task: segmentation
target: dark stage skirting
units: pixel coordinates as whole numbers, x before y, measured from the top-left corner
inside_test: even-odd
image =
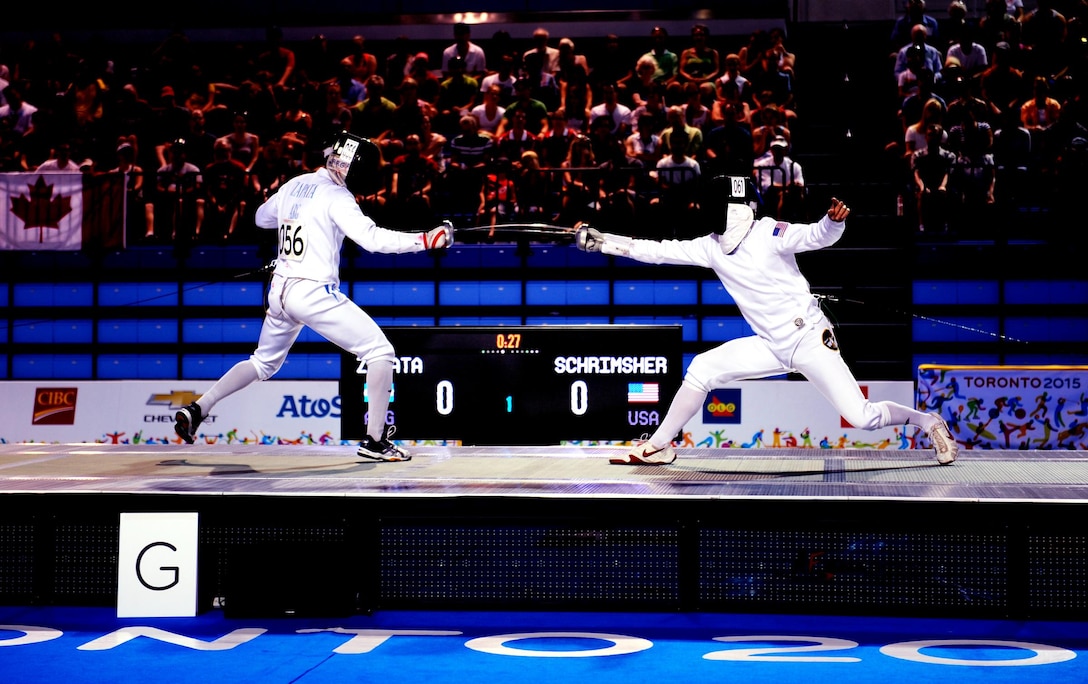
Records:
[[[248,613],[348,612],[407,608],[758,611],[1081,619],[1088,604],[1088,535],[1082,523],[1088,501],[1088,451],[965,451],[953,466],[937,466],[932,452],[919,450],[679,449],[676,463],[662,467],[609,465],[609,458],[627,452],[623,446],[472,447],[414,446],[412,462],[362,463],[348,446],[30,444],[0,446],[0,604],[113,605],[116,595],[119,514],[126,512],[198,512],[201,605]]]

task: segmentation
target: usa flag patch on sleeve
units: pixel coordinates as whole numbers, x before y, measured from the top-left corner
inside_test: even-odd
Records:
[[[772,235],[777,237],[783,236],[787,229],[789,224],[785,222],[777,222],[773,230]]]

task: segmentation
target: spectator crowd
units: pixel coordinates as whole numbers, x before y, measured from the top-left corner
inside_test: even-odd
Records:
[[[809,220],[803,166],[792,156],[798,120],[796,55],[787,48],[786,32],[776,27],[742,36],[713,36],[707,25],[695,24],[681,41],[657,26],[645,38],[604,35],[585,48],[541,26],[521,37],[501,31],[479,38],[480,25],[456,24],[446,45],[398,38],[375,48],[361,35],[337,42],[320,35],[290,43],[279,28],[268,27],[263,42],[196,44],[178,29],[154,46],[117,46],[94,40],[72,45],[61,35],[0,47],[0,172],[55,171],[125,174],[130,242],[250,240],[254,208],[289,178],[322,165],[324,146],[342,128],[376,141],[383,153],[383,183],[359,202],[383,226],[413,228],[449,217],[460,227],[539,221],[569,226],[582,219],[625,226],[630,233],[658,238],[705,231],[700,224],[721,194],[715,180],[727,175],[750,176],[761,191],[768,212],[786,220]],[[983,16],[972,17],[961,0],[935,14],[920,0],[905,0],[903,15],[893,23],[889,48],[897,130],[887,147],[907,215],[923,231],[944,230],[972,212],[1047,183],[1059,188],[1085,160],[1084,63],[1087,51],[1083,0],[1039,0],[1030,8],[1017,0],[987,0]]]
[[[964,0],[953,0],[939,10],[927,7],[925,0],[906,0],[903,13],[894,24],[890,41],[896,99],[897,131],[888,146],[901,190],[904,214],[920,232],[982,236],[995,224],[1008,223],[1014,217],[997,213],[1009,208],[1047,208],[1059,222],[1076,216],[1075,190],[1088,180],[1088,124],[1084,99],[1088,46],[1088,4],[1082,0],[985,0],[981,16],[972,16]]]

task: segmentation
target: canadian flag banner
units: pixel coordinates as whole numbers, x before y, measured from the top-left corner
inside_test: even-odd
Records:
[[[78,251],[90,246],[124,248],[124,233],[125,185],[121,174],[43,173],[1,173],[0,181],[0,250],[35,250]]]

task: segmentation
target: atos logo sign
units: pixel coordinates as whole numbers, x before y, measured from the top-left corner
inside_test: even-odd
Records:
[[[704,423],[733,424],[741,424],[741,389],[721,389],[710,392],[703,406],[702,417]]]

